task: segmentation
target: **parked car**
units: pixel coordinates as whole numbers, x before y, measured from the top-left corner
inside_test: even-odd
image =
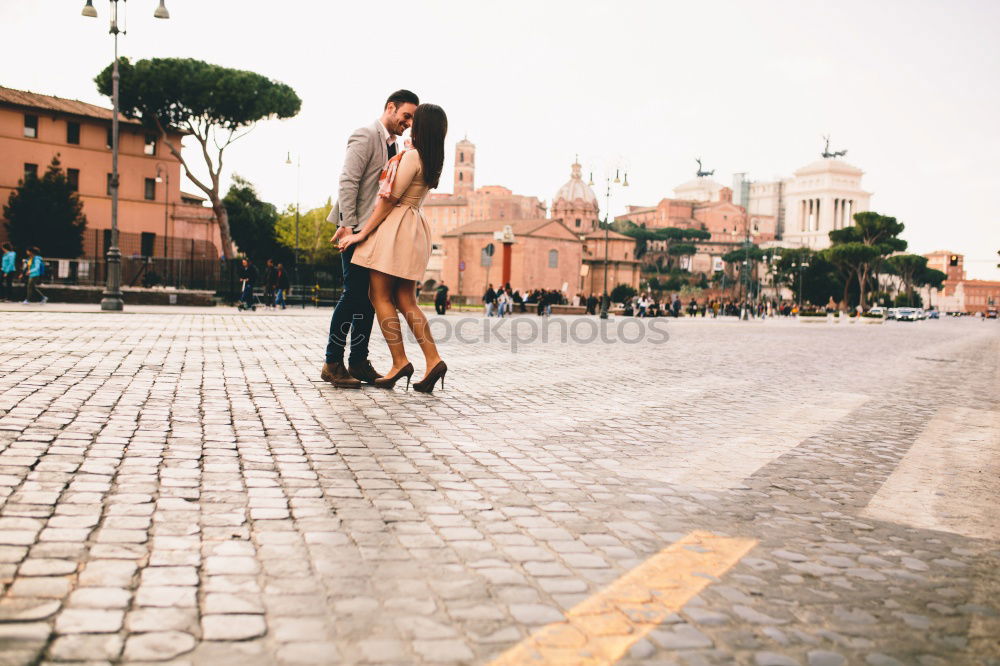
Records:
[[[997,319],[998,317],[998,311],[995,309],[991,309],[986,311],[986,318],[991,319]]]
[[[918,308],[901,307],[896,309],[895,319],[898,321],[917,321],[921,318]]]
[[[889,308],[886,312],[885,318],[888,320],[892,320],[896,319],[897,312],[900,308]]]
[[[879,306],[874,306],[868,310],[868,314],[882,316],[886,316],[886,308]]]

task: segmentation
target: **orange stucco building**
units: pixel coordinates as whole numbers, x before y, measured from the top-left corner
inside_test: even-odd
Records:
[[[545,206],[537,197],[514,194],[510,189],[497,185],[475,187],[475,145],[466,138],[456,143],[455,152],[453,193],[431,192],[424,201],[422,212],[430,227],[432,238],[432,253],[424,279],[425,286],[430,288],[442,279],[445,273],[445,265],[449,260],[445,248],[444,235],[473,221],[494,220],[501,221],[500,230],[505,222],[538,219],[545,216]]]
[[[928,259],[928,267],[944,272],[947,277],[941,290],[932,292],[926,287],[922,289],[922,297],[925,304],[931,304],[946,312],[958,312],[974,314],[1000,310],[1000,281],[974,280],[966,279],[966,273],[964,269],[964,255],[944,250],[940,250],[923,255]]]
[[[694,199],[664,198],[655,206],[628,206],[626,213],[615,217],[616,221],[629,221],[651,229],[671,227],[686,229],[700,229],[710,232],[710,240],[696,242],[697,253],[689,258],[682,258],[681,265],[692,272],[710,273],[720,269],[720,257],[746,241],[748,234],[751,242],[757,244],[773,241],[776,235],[775,222],[773,218],[750,219],[742,206],[734,204],[732,190],[701,176],[699,179],[678,187],[676,191],[695,196],[712,197],[706,200]],[[649,244],[650,253],[667,249],[664,241],[654,241]]]
[[[499,286],[503,279],[504,243],[494,238],[497,232],[502,232],[507,225],[514,234],[514,241],[510,246],[510,283],[513,288],[528,291],[535,289],[563,290],[571,294],[578,290],[583,256],[583,244],[579,237],[559,221],[542,218],[526,220],[485,220],[472,222],[444,234],[444,251],[449,260],[444,263],[443,280],[455,294],[465,296],[474,301],[485,292],[488,284]],[[483,249],[492,243],[495,249],[492,259],[487,259]]]
[[[110,241],[111,212],[110,179],[112,168],[111,133],[112,110],[74,100],[0,87],[0,198],[4,203],[23,178],[35,174],[42,176],[56,154],[68,179],[76,186],[87,218],[84,246],[84,258],[102,258]],[[221,245],[219,230],[211,210],[203,205],[204,198],[182,192],[180,163],[154,133],[146,130],[139,122],[119,116],[119,244],[124,256],[140,256],[152,251],[149,256],[194,259],[219,258]],[[182,134],[171,134],[170,141],[181,144]],[[6,238],[6,230],[0,224],[0,238]]]

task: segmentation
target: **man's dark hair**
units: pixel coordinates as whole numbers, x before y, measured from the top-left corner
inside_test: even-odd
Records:
[[[397,108],[402,104],[409,103],[414,105],[418,105],[420,104],[418,96],[414,93],[405,89],[400,89],[391,94],[386,101],[384,109],[392,102]]]
[[[12,245],[8,242],[4,242],[2,245],[2,249],[9,252],[13,250],[13,249]]]

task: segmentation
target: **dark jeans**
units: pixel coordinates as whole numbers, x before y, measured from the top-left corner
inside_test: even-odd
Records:
[[[13,288],[13,280],[16,273],[13,272],[3,274],[0,284],[3,290],[2,294],[2,298],[6,300],[15,300],[15,296]]]
[[[446,301],[439,301],[435,300],[435,310],[438,315],[442,315],[446,314]]]
[[[26,284],[26,292],[25,301],[31,301],[33,295],[37,295],[39,301],[45,300],[46,298],[42,292],[38,287],[40,281],[40,277],[28,277]]]
[[[241,292],[240,301],[245,307],[249,308],[253,306],[253,285],[248,282],[244,284]]]
[[[369,297],[369,268],[352,264],[351,259],[357,245],[353,245],[341,254],[343,265],[343,291],[332,315],[326,351],[326,363],[343,362],[348,337],[350,333],[350,348],[349,363],[353,365],[362,364],[368,359],[369,345],[374,319],[374,310]]]

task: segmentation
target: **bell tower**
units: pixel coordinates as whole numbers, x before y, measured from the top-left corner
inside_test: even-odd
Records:
[[[462,195],[470,193],[475,190],[474,180],[475,168],[475,145],[466,138],[456,144],[454,175],[454,186],[453,193],[456,195]]]

